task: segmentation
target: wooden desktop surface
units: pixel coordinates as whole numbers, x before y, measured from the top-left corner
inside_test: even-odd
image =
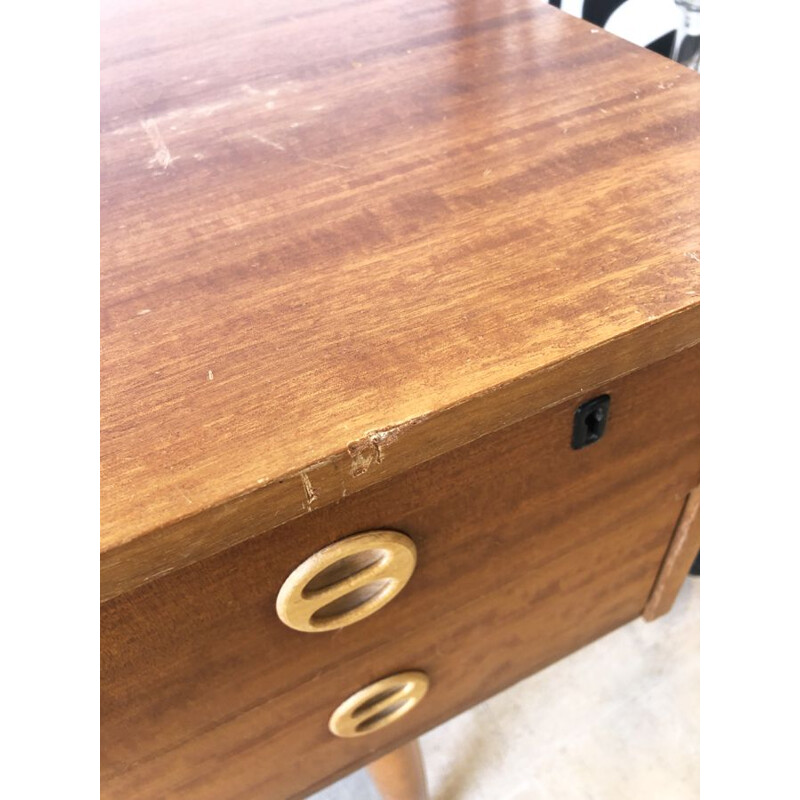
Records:
[[[107,599],[375,483],[580,392],[688,347],[699,339],[699,79],[695,73],[543,4],[498,0],[334,2],[185,0],[108,2],[103,5],[101,91],[102,229],[101,564],[103,597]]]

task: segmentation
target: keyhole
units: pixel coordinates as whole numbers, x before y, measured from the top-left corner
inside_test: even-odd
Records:
[[[603,437],[607,425],[610,400],[610,395],[601,395],[584,403],[575,411],[573,429],[572,447],[577,450],[596,442]]]
[[[602,424],[605,416],[602,408],[597,408],[594,412],[589,415],[586,420],[587,432],[587,441],[597,439],[602,429]]]

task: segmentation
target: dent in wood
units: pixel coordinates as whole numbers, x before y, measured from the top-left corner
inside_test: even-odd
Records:
[[[351,476],[356,477],[366,473],[375,464],[382,463],[384,456],[384,448],[397,440],[405,427],[420,420],[416,419],[399,425],[384,429],[367,433],[363,439],[350,443],[347,449],[351,460],[350,469]]]

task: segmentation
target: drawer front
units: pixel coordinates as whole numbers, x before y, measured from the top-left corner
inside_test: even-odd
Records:
[[[693,348],[586,393],[398,476],[106,603],[102,608],[102,757],[105,798],[285,798],[304,795],[641,614],[688,491],[699,482],[699,351]],[[279,620],[275,603],[283,583],[301,562],[334,541],[368,530],[396,530],[412,538],[417,552],[416,568],[404,589],[378,612],[338,631],[308,633],[290,629]],[[430,687],[416,708],[392,724],[356,738],[337,738],[327,729],[331,713],[353,693],[375,681],[410,669],[426,673]],[[575,408],[603,392],[611,396],[608,424],[601,440],[578,451],[570,447]]]

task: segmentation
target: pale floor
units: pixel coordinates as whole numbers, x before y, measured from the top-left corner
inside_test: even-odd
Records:
[[[699,797],[700,583],[698,578],[687,579],[670,613],[652,623],[636,620],[422,736],[421,743],[432,800],[668,800],[692,800]],[[361,770],[313,796],[313,800],[380,800],[365,771]]]

